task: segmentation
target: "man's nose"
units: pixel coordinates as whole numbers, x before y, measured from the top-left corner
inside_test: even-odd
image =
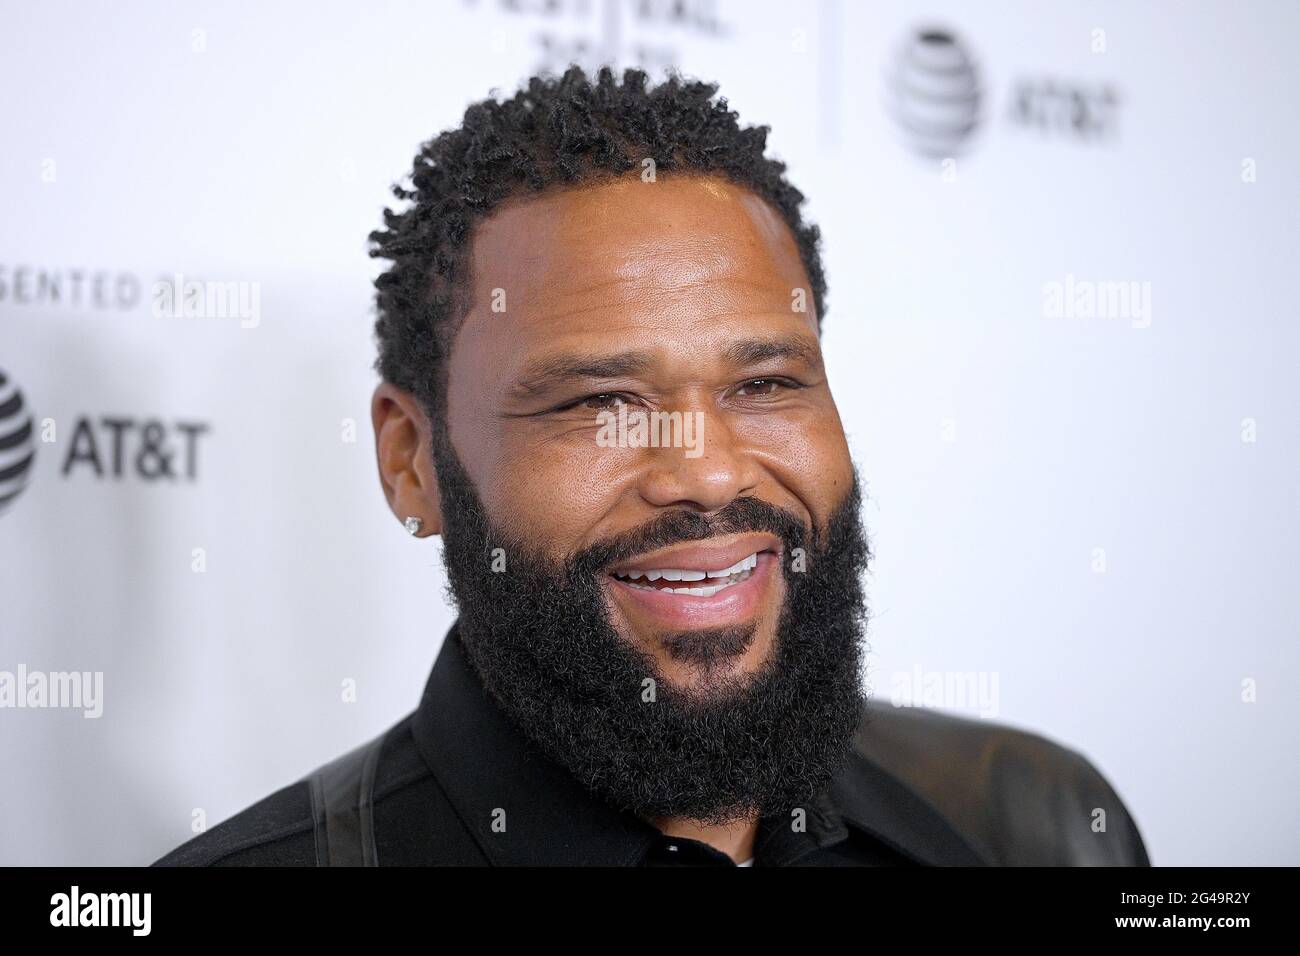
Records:
[[[647,503],[657,507],[685,507],[707,513],[719,510],[737,498],[753,490],[756,484],[756,465],[753,458],[736,438],[723,416],[697,407],[683,411],[683,423],[681,447],[653,447],[645,449],[644,470],[639,483],[640,494]]]

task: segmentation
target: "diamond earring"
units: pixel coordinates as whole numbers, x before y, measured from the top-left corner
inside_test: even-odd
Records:
[[[407,516],[404,522],[404,526],[407,532],[412,535],[417,535],[420,531],[422,527],[422,521],[419,517],[413,516]]]

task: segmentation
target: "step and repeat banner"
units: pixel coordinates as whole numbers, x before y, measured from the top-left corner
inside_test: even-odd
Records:
[[[635,65],[714,80],[745,122],[765,125],[825,236],[830,308],[824,333],[832,384],[870,495],[866,515],[877,554],[871,577],[871,692],[903,706],[932,706],[1036,730],[1084,753],[1109,777],[1135,815],[1156,864],[1300,863],[1298,721],[1300,524],[1297,520],[1300,170],[1295,47],[1300,8],[1290,3],[715,2],[711,0],[481,0],[422,4],[4,3],[0,50],[0,454],[0,864],[143,864],[393,723],[414,707],[451,617],[437,540],[412,541],[385,507],[376,475],[367,403],[374,385],[372,278],[366,239],[421,141],[456,123],[468,103],[569,63]]]

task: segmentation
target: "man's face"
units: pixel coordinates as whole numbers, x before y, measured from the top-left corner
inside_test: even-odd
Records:
[[[472,248],[469,310],[450,350],[446,417],[449,439],[491,522],[557,566],[605,542],[619,542],[673,511],[709,516],[742,499],[754,499],[797,519],[808,531],[824,529],[853,486],[853,468],[823,366],[810,285],[792,235],[777,213],[751,193],[717,177],[666,176],[650,184],[637,177],[510,202],[476,228]],[[685,696],[706,696],[714,686],[745,684],[773,657],[792,561],[777,533],[747,530],[672,543],[635,554],[623,554],[598,577],[609,622],[622,640],[653,660],[659,675]],[[620,410],[635,433],[639,414],[679,413],[660,438],[678,447],[620,447]],[[658,570],[682,580],[649,579]]]

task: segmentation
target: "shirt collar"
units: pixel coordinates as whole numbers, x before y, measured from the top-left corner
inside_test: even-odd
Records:
[[[638,865],[661,834],[654,826],[595,797],[564,769],[539,751],[486,692],[465,656],[454,624],[432,669],[412,725],[417,747],[464,824],[493,865]],[[892,775],[854,750],[845,769],[807,810],[802,829],[791,825],[792,818],[782,813],[761,819],[754,852],[760,865],[784,865],[848,838],[850,825],[921,864],[967,864],[981,861],[938,813]]]

